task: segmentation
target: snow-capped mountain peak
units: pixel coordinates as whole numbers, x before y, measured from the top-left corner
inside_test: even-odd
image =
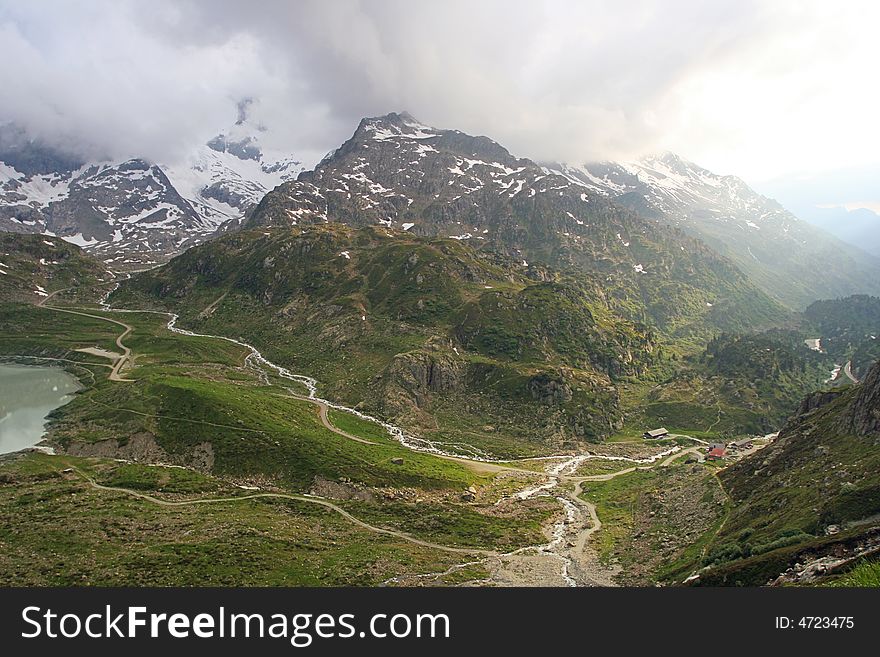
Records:
[[[214,234],[222,224],[235,225],[269,190],[304,171],[302,163],[289,152],[274,150],[263,145],[272,136],[265,127],[250,120],[248,115],[249,103],[240,104],[237,122],[176,163],[152,163],[139,158],[117,161],[78,163],[72,158],[61,156],[45,145],[26,138],[21,130],[6,126],[0,140],[0,230],[46,233],[60,236],[98,254],[106,262],[116,267],[150,266]]]
[[[777,212],[785,213],[785,222],[796,222],[797,218],[786,212],[778,203],[755,192],[742,180],[735,176],[716,174],[671,152],[663,152],[628,162],[598,162],[579,165],[563,164],[545,165],[546,171],[560,174],[572,181],[610,198],[629,197],[621,199],[629,203],[643,203],[645,209],[684,223],[693,219],[693,210],[699,208],[701,212],[714,212],[729,221],[738,222],[747,227]]]
[[[272,140],[269,128],[251,118],[252,100],[246,99],[238,104],[238,117],[235,123],[219,133],[182,162],[165,166],[172,181],[197,210],[217,224],[231,221],[236,224],[251,207],[255,206],[266,193],[283,182],[296,178],[304,169],[303,163],[289,153],[265,146],[265,142]]]
[[[393,113],[380,117],[363,119],[358,131],[371,133],[371,138],[380,141],[397,138],[416,139],[428,139],[438,136],[441,132],[437,129],[423,124],[418,121],[407,112]]]

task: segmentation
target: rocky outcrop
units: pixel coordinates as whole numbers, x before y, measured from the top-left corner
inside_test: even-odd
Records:
[[[159,446],[152,434],[144,432],[131,435],[126,442],[121,444],[115,439],[110,439],[94,442],[73,442],[66,448],[66,453],[73,456],[90,457],[113,458],[139,462],[158,463],[170,463],[174,461],[167,452]]]
[[[203,442],[195,445],[183,455],[171,455],[158,444],[151,433],[142,432],[133,435],[123,442],[113,439],[91,442],[74,441],[67,446],[64,452],[72,456],[106,458],[110,458],[141,463],[156,464],[182,465],[203,472],[211,472],[214,466],[215,456],[211,442]]]
[[[824,406],[838,398],[840,395],[840,391],[819,391],[809,395],[802,400],[794,416],[802,416],[812,412]]]
[[[187,460],[190,467],[203,472],[209,472],[213,470],[215,456],[213,446],[210,442],[203,442],[194,446],[190,456]]]
[[[880,434],[880,363],[876,363],[868,372],[861,385],[854,401],[843,418],[844,429],[858,435],[867,435]]]
[[[466,364],[450,356],[435,353],[412,352],[398,355],[390,366],[390,378],[397,386],[407,392],[419,408],[425,407],[430,393],[440,393],[452,390],[462,385],[466,370]]]
[[[336,481],[330,480],[320,476],[316,476],[309,490],[310,494],[321,497],[339,500],[355,500],[369,502],[375,502],[375,496],[368,490],[361,485],[354,483],[347,479]]]
[[[570,385],[560,378],[554,378],[547,374],[539,374],[531,379],[528,384],[528,389],[532,398],[542,404],[547,405],[552,405],[571,401],[572,397],[572,390]]]

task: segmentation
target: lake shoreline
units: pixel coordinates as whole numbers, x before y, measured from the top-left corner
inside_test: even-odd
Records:
[[[74,394],[83,388],[81,381],[66,368],[53,364],[26,364],[19,361],[13,362],[0,362],[0,456],[27,450],[55,453],[54,446],[46,440],[51,413],[71,401]]]

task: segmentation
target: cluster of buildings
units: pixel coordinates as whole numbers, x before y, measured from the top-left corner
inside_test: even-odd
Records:
[[[707,449],[706,460],[713,461],[725,458],[730,453],[744,451],[753,448],[753,439],[748,437],[739,440],[735,440],[727,443],[715,442],[709,444]],[[670,432],[665,428],[660,428],[646,431],[642,436],[646,439],[660,439],[668,436]]]
[[[753,438],[743,438],[743,439],[732,441],[726,444],[722,443],[711,443],[707,449],[707,460],[719,460],[725,458],[729,452],[738,452],[747,450],[753,447]]]

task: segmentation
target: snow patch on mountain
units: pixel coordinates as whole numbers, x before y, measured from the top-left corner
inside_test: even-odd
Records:
[[[59,162],[57,172],[21,171],[8,162],[0,161],[0,230],[57,235],[98,255],[107,263],[150,266],[215,234],[222,225],[234,225],[270,191],[284,182],[296,178],[304,169],[304,164],[288,153],[264,147],[263,141],[272,138],[265,127],[251,122],[247,115],[247,105],[239,106],[239,121],[176,163],[150,163],[138,158],[119,162],[89,162],[74,168],[36,144],[27,143],[14,154],[17,158],[23,148],[32,150],[38,162]]]

